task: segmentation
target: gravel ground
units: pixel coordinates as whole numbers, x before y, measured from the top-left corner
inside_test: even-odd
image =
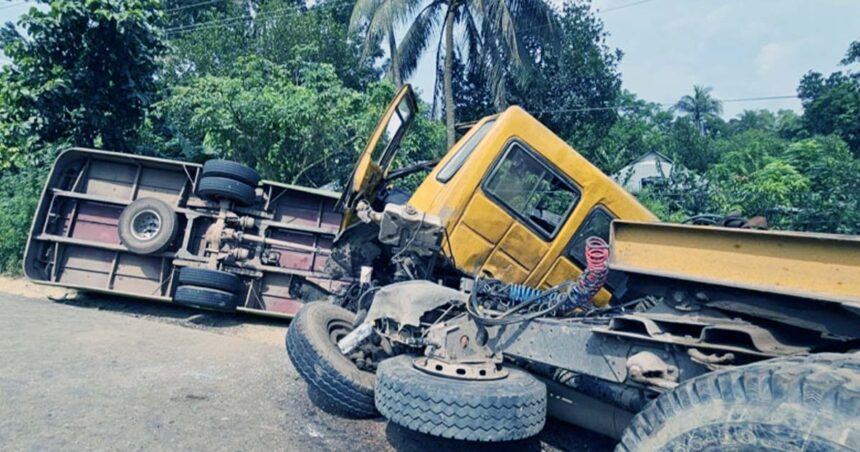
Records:
[[[27,298],[8,280],[0,279],[0,446],[4,450],[220,450],[495,450],[611,450],[613,441],[550,419],[542,435],[529,440],[491,445],[442,440],[402,429],[381,419],[365,421],[338,418],[313,407],[304,384],[290,364],[282,346],[287,323],[255,318],[205,313],[164,304],[99,297],[83,297],[61,302],[50,302],[42,293],[27,290]]]

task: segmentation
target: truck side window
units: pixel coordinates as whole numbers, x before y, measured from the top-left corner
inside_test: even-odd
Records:
[[[580,193],[573,185],[560,176],[547,165],[518,143],[513,143],[508,149],[504,156],[496,165],[484,186],[486,192],[509,211],[546,239],[554,237],[580,198]]]
[[[590,236],[597,236],[608,242],[611,222],[616,218],[611,213],[602,206],[598,206],[591,211],[586,217],[574,235],[566,251],[566,255],[575,262],[580,269],[586,269],[585,249],[586,241]],[[623,286],[626,278],[623,273],[610,271],[607,286],[611,289],[616,289]]]
[[[586,240],[592,236],[597,236],[608,242],[611,222],[614,218],[607,210],[601,207],[597,207],[590,212],[582,223],[572,239],[567,251],[568,256],[582,269],[586,268],[585,249]]]
[[[481,125],[439,172],[436,177],[437,181],[444,183],[448,182],[457,172],[462,166],[474,150],[494,124],[496,119],[492,119]]]

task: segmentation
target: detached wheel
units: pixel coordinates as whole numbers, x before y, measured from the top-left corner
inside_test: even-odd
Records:
[[[177,229],[176,215],[171,207],[163,201],[153,198],[141,198],[129,204],[120,215],[118,226],[118,233],[121,241],[131,252],[139,254],[153,254],[164,250],[170,245]]]
[[[860,359],[859,355],[822,354],[802,357],[772,360],[728,370],[713,372],[686,382],[652,402],[635,417],[623,436],[617,451],[684,450],[766,450],[779,451],[792,450],[839,451],[860,450]]]
[[[198,286],[230,292],[234,294],[240,292],[242,283],[239,277],[232,273],[210,269],[190,267],[182,267],[179,273],[179,284],[183,285]]]
[[[256,170],[249,167],[229,160],[213,159],[205,162],[202,169],[201,177],[222,177],[232,179],[254,187],[258,185],[260,177]]]
[[[361,370],[348,358],[341,353],[337,345],[338,341],[352,330],[355,319],[355,314],[335,305],[325,302],[315,302],[306,305],[300,310],[289,326],[286,338],[286,346],[289,357],[295,368],[312,390],[316,393],[318,402],[331,411],[348,417],[361,418],[376,417],[377,413],[374,407],[374,386],[376,378],[373,373]]]
[[[233,293],[204,287],[192,286],[179,286],[176,290],[173,299],[175,303],[198,308],[227,312],[235,311],[237,304],[235,295]]]
[[[198,195],[204,198],[218,200],[223,199],[237,203],[246,206],[254,203],[256,196],[254,187],[243,182],[224,177],[207,176],[209,177],[202,177],[199,181],[197,191]]]
[[[492,442],[515,440],[530,437],[540,432],[545,425],[547,394],[545,385],[532,375],[516,368],[507,368],[509,375],[499,380],[475,381],[454,379],[428,374],[414,367],[410,356],[401,355],[382,362],[378,368],[375,404],[380,413],[390,421],[409,429],[440,437],[464,440]]]

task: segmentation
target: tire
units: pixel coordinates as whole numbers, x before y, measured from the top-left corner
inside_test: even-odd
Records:
[[[202,268],[186,267],[182,267],[179,273],[179,285],[185,285],[196,286],[220,290],[235,294],[240,292],[242,283],[239,277],[232,273],[221,271]]]
[[[229,292],[203,287],[184,285],[177,288],[173,298],[175,303],[188,306],[218,311],[229,312],[235,311],[237,304],[235,295]]]
[[[428,374],[414,367],[410,356],[402,355],[381,362],[377,371],[377,381],[375,403],[380,413],[390,421],[409,429],[435,436],[464,440],[492,442],[515,440],[530,437],[540,432],[544,426],[546,418],[547,393],[545,385],[533,376],[517,368],[507,368],[509,375],[503,379],[484,381],[465,381]]]
[[[241,205],[251,205],[255,200],[256,196],[254,187],[242,182],[237,181],[229,178],[212,176],[200,178],[197,191],[198,195],[204,198],[219,200],[224,199],[235,202]]]
[[[254,187],[257,186],[260,180],[260,176],[257,171],[247,166],[227,160],[213,159],[205,162],[202,169],[201,177],[222,177],[232,179]]]
[[[822,354],[765,361],[733,369],[714,372],[688,381],[653,401],[636,416],[626,430],[616,451],[687,450],[860,450],[860,355]]]
[[[374,387],[376,379],[373,373],[360,370],[354,363],[341,353],[332,337],[337,338],[334,330],[339,329],[344,332],[352,330],[355,315],[347,310],[326,302],[316,302],[305,305],[291,322],[286,337],[286,348],[290,359],[296,369],[316,395],[316,402],[326,409],[339,415],[356,418],[368,418],[378,416],[374,404]]]
[[[132,252],[138,254],[152,254],[160,252],[167,248],[173,240],[178,227],[175,212],[167,203],[155,198],[142,198],[134,201],[124,208],[120,216],[118,224],[118,234],[121,242]]]

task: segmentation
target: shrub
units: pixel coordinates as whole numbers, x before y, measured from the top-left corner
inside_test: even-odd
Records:
[[[47,173],[47,169],[37,168],[33,168],[15,172],[10,172],[0,175],[0,271],[17,275],[22,273],[22,260],[27,239],[34,214]]]

